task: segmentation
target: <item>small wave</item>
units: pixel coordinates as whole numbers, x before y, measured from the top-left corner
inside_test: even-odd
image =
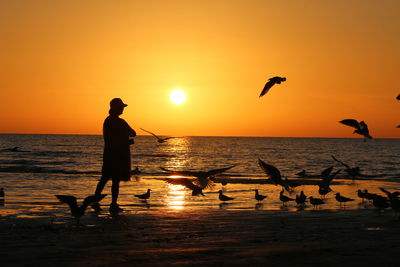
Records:
[[[176,155],[170,154],[133,154],[134,157],[157,157],[164,158],[162,157],[169,158],[176,157]]]
[[[75,163],[76,162],[72,160],[64,161],[47,161],[29,160],[24,160],[20,159],[22,160],[0,160],[0,164],[5,165],[59,165]]]
[[[100,174],[100,171],[84,171],[70,170],[54,169],[36,166],[11,166],[7,167],[0,167],[0,172],[17,173],[45,173],[64,174]]]
[[[38,156],[47,156],[52,157],[63,156],[67,156],[80,155],[84,153],[84,151],[36,151],[31,153],[33,154],[31,155]]]

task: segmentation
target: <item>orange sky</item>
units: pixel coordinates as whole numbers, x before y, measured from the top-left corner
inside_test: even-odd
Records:
[[[370,1],[366,0],[320,1],[215,0],[211,1],[19,1],[0,1],[0,133],[38,133],[101,134],[102,123],[108,112],[108,104],[112,97],[120,97],[129,105],[122,116],[141,134],[139,127],[164,135],[280,136],[301,137],[353,137],[351,128],[337,123],[341,119],[352,118],[366,121],[374,137],[400,137],[400,105],[394,98],[400,93],[400,1]],[[274,87],[262,98],[258,97],[267,79],[276,75],[287,77],[287,81]],[[173,105],[169,99],[169,92],[176,88],[186,90],[187,100],[183,105]]]

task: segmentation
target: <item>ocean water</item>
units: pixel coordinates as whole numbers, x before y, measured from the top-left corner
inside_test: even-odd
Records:
[[[344,167],[332,159],[331,154],[352,167],[357,166],[361,167],[362,175],[353,180],[342,171],[334,181],[332,187],[335,192],[327,194],[327,201],[320,209],[340,210],[333,196],[336,191],[355,200],[347,205],[346,209],[372,208],[363,202],[356,195],[356,189],[367,189],[371,192],[379,193],[379,186],[391,190],[400,190],[400,139],[374,139],[364,143],[362,139],[231,137],[184,137],[172,139],[165,143],[159,144],[153,136],[138,136],[131,147],[133,167],[138,166],[142,173],[121,184],[119,203],[127,213],[159,211],[171,211],[205,209],[253,209],[299,211],[293,202],[283,206],[279,199],[280,187],[265,183],[267,177],[257,164],[258,158],[277,167],[283,176],[289,179],[297,179],[296,173],[305,168],[309,179],[320,180],[319,175],[323,169],[333,166],[338,170]],[[0,134],[0,150],[17,146],[24,152],[0,151],[0,186],[5,189],[6,196],[0,207],[0,216],[33,217],[42,216],[69,217],[67,206],[58,202],[54,194],[74,195],[81,201],[84,197],[93,193],[101,171],[103,144],[102,136],[90,135],[34,135]],[[188,189],[178,185],[167,184],[164,179],[170,177],[159,168],[163,167],[179,170],[208,170],[237,165],[219,177],[230,182],[225,187],[216,182],[212,188],[204,190],[205,197],[193,197]],[[317,185],[305,185],[297,188],[292,197],[302,189],[309,196],[319,197]],[[221,189],[235,200],[228,203],[220,203],[217,192]],[[138,200],[134,195],[145,193],[148,187],[152,190],[150,199],[146,202]],[[111,200],[110,183],[103,192],[109,195],[101,202],[106,209]],[[268,197],[260,203],[254,200],[254,188]],[[304,209],[314,209],[310,205]]]

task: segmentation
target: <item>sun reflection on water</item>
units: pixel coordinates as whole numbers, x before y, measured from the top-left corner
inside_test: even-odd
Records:
[[[190,140],[187,138],[176,138],[170,140],[167,147],[165,147],[168,153],[175,155],[177,156],[175,157],[169,158],[167,162],[166,161],[166,166],[171,168],[182,168],[186,166],[188,166],[190,158],[189,156],[190,150]]]
[[[165,198],[165,202],[168,208],[170,208],[176,210],[180,210],[184,209],[186,192],[185,191],[185,187],[180,185],[176,185],[168,184],[167,193]]]

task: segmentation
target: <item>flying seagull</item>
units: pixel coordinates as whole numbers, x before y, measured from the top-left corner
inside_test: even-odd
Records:
[[[260,167],[266,174],[269,179],[276,185],[280,185],[285,188],[289,193],[290,191],[290,187],[287,181],[282,179],[280,172],[277,168],[272,165],[266,163],[260,159],[258,159],[258,163]]]
[[[281,84],[279,83],[286,81],[286,78],[284,77],[275,76],[275,77],[270,78],[268,82],[265,85],[259,97],[261,97],[267,93],[273,85],[277,84]]]
[[[339,160],[335,157],[332,154],[331,156],[333,159],[334,160],[339,163],[343,165],[346,169],[344,170],[354,179],[357,175],[361,175],[360,174],[361,169],[358,166],[356,167],[351,168],[350,166]]]
[[[204,196],[203,191],[202,193],[203,188],[194,184],[190,179],[186,178],[167,178],[166,181],[167,183],[175,185],[181,185],[191,190],[192,190],[192,196],[196,196],[200,195]]]
[[[398,100],[400,100],[400,94],[395,98]]]
[[[160,137],[153,133],[142,128],[139,128],[142,130],[146,132],[151,134],[152,135],[156,138],[157,138],[157,142],[159,143],[163,143],[170,139],[174,138],[178,138],[176,137]]]
[[[321,174],[322,181],[318,184],[319,188],[319,191],[318,191],[321,196],[326,197],[324,196],[333,190],[330,188],[330,184],[333,179],[341,170],[335,171],[337,172],[332,173],[333,167],[329,167],[322,171]]]
[[[353,134],[356,133],[361,135],[365,137],[364,138],[367,138],[372,139],[372,137],[369,133],[369,130],[367,124],[363,121],[358,122],[357,120],[353,119],[345,119],[338,122],[348,126],[355,128]],[[365,142],[366,139],[364,139]]]
[[[190,176],[196,177],[198,179],[197,180],[193,182],[202,189],[204,189],[210,187],[213,182],[213,178],[218,175],[236,166],[237,165],[233,165],[228,167],[206,171],[198,171],[170,170],[166,168],[160,167],[160,169],[164,171],[169,173],[169,175]]]
[[[55,195],[57,199],[59,199],[60,202],[68,204],[70,208],[72,216],[73,216],[78,219],[77,220],[78,225],[79,224],[80,216],[81,218],[84,214],[88,206],[91,205],[95,204],[102,200],[106,195],[107,194],[102,194],[98,195],[92,195],[85,198],[82,205],[78,206],[76,197],[69,195]]]

